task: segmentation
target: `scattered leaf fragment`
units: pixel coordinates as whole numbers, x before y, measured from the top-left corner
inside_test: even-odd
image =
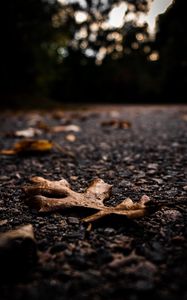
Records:
[[[128,121],[120,121],[118,127],[119,125],[119,128],[123,129],[127,129],[131,127],[132,126],[130,122]]]
[[[53,144],[51,141],[47,140],[42,140],[24,139],[26,140],[22,140],[14,144],[13,149],[4,150],[0,150],[0,154],[7,155],[12,155],[21,153],[34,152],[45,152],[49,151],[53,148]]]
[[[51,127],[50,131],[55,133],[62,132],[66,132],[70,131],[75,132],[80,132],[81,129],[80,128],[78,125],[73,125],[74,124],[70,125],[60,125]]]
[[[7,247],[9,247],[9,246],[13,240],[20,239],[20,238],[24,240],[24,239],[28,239],[34,241],[34,235],[33,228],[31,224],[29,224],[20,227],[14,230],[11,230],[7,232],[3,233],[0,234],[0,249]]]
[[[44,131],[45,132],[49,132],[50,131],[50,127],[48,126],[49,125],[44,122],[46,121],[40,120],[37,122],[36,122],[35,126],[40,130]]]
[[[5,155],[12,155],[16,154],[15,150],[13,149],[6,149],[8,150],[4,149],[6,150],[0,150],[0,154]]]
[[[53,118],[58,120],[63,119],[65,114],[64,113],[63,111],[59,110],[58,111],[54,111],[52,114],[52,116]]]
[[[18,137],[31,138],[37,135],[43,134],[42,133],[42,131],[41,130],[37,128],[30,127],[28,128],[23,130],[19,130],[14,132],[14,136]]]
[[[45,179],[41,177],[32,177],[31,180],[32,184],[23,187],[24,192],[25,190],[28,205],[36,208],[40,212],[48,212],[65,209],[66,208],[81,207],[85,208],[94,209],[98,211],[94,214],[83,219],[84,222],[91,222],[103,217],[107,215],[115,214],[120,215],[124,215],[130,218],[134,218],[144,216],[147,211],[146,205],[150,200],[148,196],[144,195],[139,201],[135,203],[128,197],[115,207],[111,207],[105,206],[104,201],[105,200],[110,197],[111,193],[112,186],[106,183],[101,179],[95,179],[89,186],[84,193],[80,193],[73,191],[70,187],[69,183],[64,179],[57,181],[52,181]]]
[[[131,123],[129,121],[125,120],[120,120],[114,119],[112,120],[104,121],[100,124],[103,126],[116,128],[121,129],[127,129],[131,127]]]
[[[0,259],[1,271],[7,272],[9,276],[9,274],[16,273],[16,274],[24,270],[28,270],[29,267],[37,261],[37,253],[36,244],[34,236],[33,228],[31,224],[29,224],[20,227],[17,229],[6,232],[0,234]]]

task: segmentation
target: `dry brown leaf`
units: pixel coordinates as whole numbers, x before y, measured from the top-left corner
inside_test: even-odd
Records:
[[[105,206],[104,201],[110,197],[112,186],[106,183],[101,179],[95,179],[89,186],[84,193],[80,193],[73,191],[70,187],[69,183],[64,179],[57,181],[52,181],[45,179],[41,177],[34,177],[30,179],[33,184],[26,186],[23,188],[27,196],[27,203],[32,206],[36,208],[40,212],[48,212],[70,208],[76,207],[91,208],[97,210],[98,212],[94,214],[83,219],[84,222],[91,222],[101,218],[107,215],[115,214],[120,215],[124,215],[130,218],[134,218],[144,216],[147,211],[146,205],[150,200],[148,196],[144,195],[139,201],[135,203],[128,197],[115,207],[111,207]]]
[[[45,152],[49,151],[53,148],[54,144],[51,141],[47,140],[41,140],[25,139],[27,140],[22,140],[14,144],[13,149],[4,150],[0,150],[0,154],[7,155],[12,155],[21,153],[34,152]]]

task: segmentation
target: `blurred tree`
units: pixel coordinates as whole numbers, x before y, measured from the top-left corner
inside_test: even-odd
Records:
[[[66,55],[70,51],[79,51],[88,58],[94,58],[97,65],[101,64],[104,58],[109,55],[113,56],[115,59],[124,56],[124,45],[130,49],[131,49],[133,41],[134,42],[138,43],[148,37],[147,27],[144,23],[140,24],[137,24],[139,14],[144,14],[148,12],[150,4],[150,0],[127,0],[123,1],[115,0],[97,0],[91,1],[87,0],[76,0],[72,1],[60,0],[61,8],[53,17],[53,26],[56,28],[66,29],[70,32],[69,41],[66,48]],[[137,35],[131,35],[131,44],[126,45],[126,37],[136,28]]]
[[[33,94],[47,95],[62,101],[97,102],[108,102],[151,101],[167,97],[167,100],[180,95],[185,92],[186,80],[186,45],[187,41],[186,34],[185,0],[176,0],[171,8],[159,18],[158,26],[159,30],[156,36],[156,40],[150,38],[150,31],[145,17],[153,0],[26,0],[3,1],[1,7],[3,12],[1,30],[3,29],[1,36],[2,40],[1,47],[1,94]]]
[[[11,91],[13,93],[26,91],[27,93],[37,89],[37,85],[46,87],[46,82],[43,86],[43,80],[50,79],[53,75],[54,64],[53,59],[49,54],[49,48],[54,38],[54,30],[51,24],[52,15],[57,11],[59,6],[56,1],[30,0],[9,0],[7,1],[2,1],[1,6],[2,13],[1,20],[2,23],[1,28],[2,32],[1,37],[1,92],[8,93]]]
[[[52,92],[52,96],[56,98],[83,102],[85,101],[100,102],[123,101],[127,99],[137,99],[139,90],[134,87],[138,86],[137,71],[140,67],[137,53],[143,55],[143,61],[145,61],[147,55],[142,49],[149,36],[146,24],[142,23],[137,25],[138,19],[136,15],[146,13],[149,9],[150,1],[140,0],[127,0],[122,2],[117,0],[99,1],[61,1],[61,8],[53,17],[53,27],[63,30],[65,27],[70,33],[68,42],[61,50],[62,59],[57,71],[58,77],[53,86]]]

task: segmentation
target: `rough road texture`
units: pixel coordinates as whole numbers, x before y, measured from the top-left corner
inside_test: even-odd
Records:
[[[55,149],[46,154],[37,155],[33,154],[9,156],[1,156],[0,181],[1,190],[0,205],[0,231],[4,232],[24,224],[33,224],[39,252],[39,262],[24,274],[18,276],[15,270],[11,276],[5,279],[0,267],[0,299],[28,300],[53,299],[75,300],[80,299],[118,299],[136,300],[145,298],[169,300],[176,299],[187,299],[186,279],[187,275],[187,205],[187,182],[186,178],[187,154],[186,144],[187,138],[187,107],[115,107],[95,108],[82,111],[60,113],[55,112],[47,113],[1,113],[0,118],[1,127],[0,148],[9,148],[20,139],[5,135],[12,131],[40,125],[45,123],[49,126],[63,124],[74,124],[80,126],[81,131],[74,133],[76,140],[71,142],[66,139],[68,132],[54,133],[44,132],[39,138],[47,138],[58,143],[63,148],[62,152]],[[80,218],[87,216],[87,211],[73,210],[42,215],[31,209],[24,203],[22,195],[21,186],[28,182],[28,177],[37,175],[53,180],[59,180],[62,176],[69,181],[75,191],[81,192],[87,187],[91,180],[98,177],[113,185],[113,196],[107,201],[107,205],[115,205],[126,197],[130,197],[134,200],[138,200],[142,194],[146,194],[156,202],[164,202],[162,209],[140,219],[134,220],[129,220],[124,217],[105,218],[91,227],[80,222]],[[126,120],[131,123],[131,127],[124,129],[108,125],[102,126],[102,122],[115,119]]]

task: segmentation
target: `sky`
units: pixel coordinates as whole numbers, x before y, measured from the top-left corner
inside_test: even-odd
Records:
[[[114,7],[109,14],[109,18],[108,23],[110,27],[119,28],[123,26],[125,22],[130,21],[135,21],[136,24],[141,26],[145,23],[149,24],[148,25],[148,30],[150,34],[150,35],[154,35],[156,28],[157,17],[161,14],[165,12],[170,5],[172,4],[173,0],[152,0],[154,1],[150,1],[150,8],[147,14],[142,12],[138,14],[130,13],[125,16],[125,12],[126,13],[128,9],[128,5],[127,3],[123,1]]]
[[[158,15],[164,13],[174,0],[154,0],[152,1],[150,0],[150,8],[147,14],[142,12],[137,15],[132,12],[125,15],[128,9],[128,5],[125,1],[121,1],[118,5],[113,6],[109,14],[109,17],[105,24],[106,27],[115,28],[119,28],[123,26],[125,22],[132,21],[133,21],[138,25],[142,25],[145,23],[149,24],[148,25],[148,30],[150,34],[150,35],[154,36],[156,29],[156,23]],[[80,23],[85,22],[88,16],[85,12],[81,11],[80,11],[76,13],[75,18],[77,23]],[[77,2],[76,0],[57,0],[60,2],[64,4],[66,3],[70,3]],[[86,4],[86,0],[78,0],[79,3],[80,1],[80,5],[84,8]]]
[[[172,4],[173,0],[155,0],[151,3],[150,8],[148,14],[140,14],[139,21],[137,22],[141,23],[145,23],[145,21],[148,25],[149,33],[152,35],[154,35],[156,28],[156,24],[157,18],[160,14],[164,13],[171,4]]]

